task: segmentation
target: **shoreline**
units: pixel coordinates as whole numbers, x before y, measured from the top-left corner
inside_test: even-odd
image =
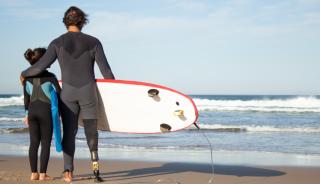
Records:
[[[113,184],[120,184],[139,183],[144,184],[162,183],[201,184],[207,184],[211,176],[211,164],[180,162],[158,162],[138,161],[110,160],[102,159],[100,162],[100,170],[102,178],[106,181],[102,183]],[[315,184],[319,182],[320,178],[320,167],[307,167],[269,166],[226,165],[220,164],[215,164],[214,169],[215,173],[213,177],[213,182],[217,184],[222,183],[238,183],[281,184],[298,184],[302,183]],[[11,183],[35,183],[29,181],[30,171],[27,157],[7,156],[0,155],[0,184]],[[93,183],[89,159],[75,159],[74,183]],[[63,160],[60,158],[50,158],[48,169],[48,174],[56,179],[46,182],[47,184],[66,183],[61,180],[61,174],[63,167]]]
[[[213,164],[232,165],[278,166],[300,167],[320,167],[320,155],[294,154],[287,153],[267,152],[245,151],[217,151],[213,150]],[[116,160],[154,162],[172,162],[204,164],[211,164],[211,160],[210,149],[206,150],[183,150],[161,149],[152,149],[108,148],[99,148],[99,158],[106,160]],[[23,145],[19,146],[6,143],[0,143],[1,150],[0,152],[0,156],[11,156],[22,157],[28,155],[28,145]],[[89,151],[87,147],[76,147],[75,159],[90,159]],[[62,153],[56,152],[53,145],[51,148],[51,157],[53,158],[62,159]]]

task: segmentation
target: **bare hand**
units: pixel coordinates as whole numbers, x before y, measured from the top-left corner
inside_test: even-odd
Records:
[[[20,82],[22,86],[23,84],[25,79],[26,78],[20,75]]]
[[[29,116],[25,116],[24,120],[24,124],[27,126],[29,126],[28,117]]]

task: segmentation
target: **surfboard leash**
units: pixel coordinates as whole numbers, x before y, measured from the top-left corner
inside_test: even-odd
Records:
[[[208,144],[210,148],[211,164],[211,177],[208,181],[208,184],[213,184],[214,175],[214,171],[213,156],[213,148],[211,143],[209,139],[205,133],[205,132],[200,131],[201,129],[198,124],[194,123],[194,125],[197,129],[199,133],[201,133],[208,143]],[[183,184],[178,181],[174,179],[170,178],[161,178],[154,182],[138,182],[141,184],[147,184],[151,183],[158,184]]]
[[[197,129],[199,133],[201,133],[206,140],[210,148],[211,164],[211,177],[208,181],[208,184],[213,184],[214,174],[214,169],[213,154],[213,149],[212,144],[209,139],[205,133],[205,132],[200,131],[201,129],[198,124],[194,123],[194,124]]]

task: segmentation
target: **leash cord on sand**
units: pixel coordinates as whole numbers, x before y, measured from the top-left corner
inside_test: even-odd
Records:
[[[214,174],[214,168],[213,153],[213,148],[211,143],[209,139],[205,133],[206,132],[201,132],[203,136],[204,136],[207,141],[208,144],[210,148],[211,164],[211,177],[208,182],[208,184],[213,184]],[[199,124],[198,126],[195,122],[194,124],[200,133],[200,129]]]
[[[210,148],[211,164],[211,177],[208,181],[208,184],[213,184],[214,174],[214,170],[213,153],[213,148],[211,143],[209,139],[205,133],[206,132],[200,132],[200,128],[195,122],[194,124],[198,130],[203,136],[206,140]],[[165,178],[167,179],[159,179],[154,183],[157,184],[168,183],[177,184],[181,184],[180,182],[170,178]]]

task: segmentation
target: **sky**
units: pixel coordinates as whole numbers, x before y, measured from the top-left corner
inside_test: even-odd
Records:
[[[320,95],[320,0],[222,0],[114,0],[67,1],[57,0],[53,1],[33,0],[0,0],[0,50],[1,54],[0,65],[0,94],[22,94],[22,88],[19,82],[20,73],[29,66],[23,55],[27,48],[46,47],[55,38],[66,32],[62,19],[64,12],[71,6],[77,6],[89,15],[89,22],[82,31],[99,39],[103,45],[105,53],[114,74],[117,79],[149,82],[166,86],[187,94],[256,95],[275,95],[279,94],[298,95]],[[57,61],[48,69],[60,78],[60,69]],[[102,77],[97,67],[96,78]]]

